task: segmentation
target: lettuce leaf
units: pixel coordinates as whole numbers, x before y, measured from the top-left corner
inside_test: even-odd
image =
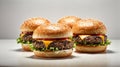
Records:
[[[70,36],[69,39],[73,40],[73,38],[74,37]]]
[[[60,50],[56,47],[51,47],[47,50],[53,51],[57,51]]]
[[[30,47],[32,51],[35,50],[36,50],[34,46],[32,45],[34,44],[29,44]]]
[[[77,47],[76,46],[76,44],[74,42],[73,48]]]
[[[17,43],[22,43],[22,39],[20,37],[16,39]]]
[[[16,39],[17,43],[20,44],[18,43],[25,44],[32,44],[32,41],[26,41],[22,40],[20,37]]]

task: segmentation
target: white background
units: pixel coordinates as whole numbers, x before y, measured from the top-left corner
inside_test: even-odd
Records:
[[[110,39],[119,39],[120,37],[120,6],[120,0],[0,0],[0,39],[15,39],[19,36],[20,30],[19,31],[20,25],[24,22],[22,21],[26,20],[27,18],[39,16],[46,18],[52,22],[57,22],[59,18],[63,17],[64,16],[72,15],[77,16],[83,18],[93,18],[98,19],[102,21],[103,21],[106,26],[108,30],[107,34]]]

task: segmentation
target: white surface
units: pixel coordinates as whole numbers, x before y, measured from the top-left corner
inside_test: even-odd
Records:
[[[107,32],[108,36],[113,39],[120,39],[120,35],[119,37],[120,31],[119,32],[120,26],[120,0],[0,0],[0,39],[10,39],[10,38],[14,39],[18,37],[20,32],[19,27],[20,29],[20,26],[24,21],[25,20],[32,17],[40,16],[46,18],[50,21],[54,23],[58,21],[58,19],[64,16],[72,15],[77,16],[83,18],[93,18],[98,19],[102,21],[103,21],[106,26],[108,31]]]
[[[54,67],[52,66],[57,67],[55,66],[64,67],[69,67],[73,66],[73,67],[77,66],[84,67],[82,66],[89,67],[99,67],[97,66],[104,67],[111,67],[120,66],[119,61],[120,63],[120,40],[112,40],[112,41],[111,45],[109,45],[107,50],[106,53],[92,54],[83,53],[79,53],[73,52],[72,56],[67,58],[41,58],[35,57],[33,53],[31,52],[26,52],[21,50],[21,45],[17,44],[15,40],[0,40],[0,66],[38,66],[42,67],[45,66]]]

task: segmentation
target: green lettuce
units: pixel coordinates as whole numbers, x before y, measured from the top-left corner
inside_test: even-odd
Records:
[[[30,48],[32,51],[35,50],[36,50],[34,46],[32,45],[34,44],[29,44]]]
[[[24,44],[31,44],[33,42],[31,41],[26,41],[22,40],[19,36],[19,38],[16,39],[18,40],[16,40],[19,45],[19,43]]]

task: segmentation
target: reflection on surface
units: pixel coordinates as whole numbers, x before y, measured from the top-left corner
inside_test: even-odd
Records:
[[[95,53],[89,53],[79,52],[75,51],[75,53],[86,54],[108,54],[117,53],[115,51],[111,50],[106,50],[105,52]]]
[[[111,50],[106,50],[105,54],[106,53],[108,54],[111,53],[109,54],[113,53],[117,53],[115,51]]]
[[[40,60],[38,59],[42,60],[40,59],[47,60],[56,60],[60,59],[58,60],[68,59],[79,58],[79,56],[75,56],[71,55],[72,56],[61,58],[43,58],[45,57],[41,58],[43,57],[38,57],[34,55],[30,56],[25,58],[37,59]]]
[[[32,52],[30,51],[26,51],[21,48],[17,48],[19,49],[14,49],[11,51],[22,52]]]
[[[105,52],[97,53],[86,53],[74,51],[72,52],[83,54],[108,54],[117,53],[115,51],[111,50],[106,50]],[[33,52],[31,51],[25,51],[21,48],[17,48],[19,49],[14,49],[11,51],[22,52]]]

